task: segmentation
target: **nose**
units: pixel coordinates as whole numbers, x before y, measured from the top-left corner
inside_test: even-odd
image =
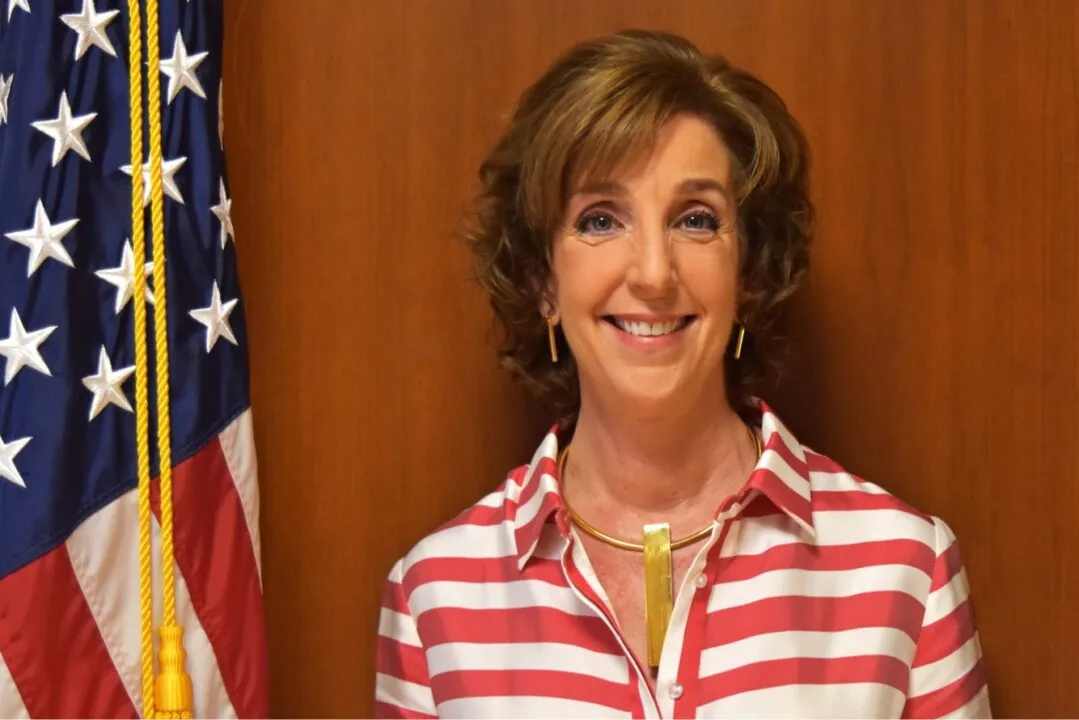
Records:
[[[672,250],[665,227],[651,224],[648,229],[638,228],[633,237],[634,252],[627,274],[627,283],[634,292],[645,298],[657,298],[668,294],[676,283],[676,272]]]

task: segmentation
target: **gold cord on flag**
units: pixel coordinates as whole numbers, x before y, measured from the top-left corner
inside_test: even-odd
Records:
[[[145,238],[142,129],[142,41],[140,0],[128,0],[129,26],[129,71],[132,201],[132,227],[135,337],[136,429],[138,480],[141,646],[144,718],[191,718],[192,684],[184,666],[183,627],[176,624],[174,567],[171,438],[168,375],[167,320],[160,111],[159,50],[158,0],[146,0],[150,193],[154,296],[157,443],[159,460],[164,614],[160,631],[159,672],[155,677],[152,646],[153,594],[151,559],[150,455],[147,380],[148,371],[145,296]]]

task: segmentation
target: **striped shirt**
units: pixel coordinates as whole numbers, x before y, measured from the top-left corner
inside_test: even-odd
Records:
[[[828,717],[990,717],[983,655],[957,540],[943,520],[915,510],[879,487],[847,473],[834,462],[799,443],[768,406],[761,403],[763,454],[742,490],[717,509],[713,531],[696,556],[676,597],[653,692],[620,634],[611,609],[566,515],[559,491],[557,426],[547,434],[529,463],[514,470],[496,490],[421,541],[391,568],[379,621],[375,707],[378,717]]]

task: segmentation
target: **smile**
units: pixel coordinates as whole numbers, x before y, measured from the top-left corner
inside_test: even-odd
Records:
[[[610,315],[604,316],[604,320],[626,333],[639,337],[660,337],[670,335],[683,329],[696,318],[692,315],[659,322],[635,321],[628,321]]]

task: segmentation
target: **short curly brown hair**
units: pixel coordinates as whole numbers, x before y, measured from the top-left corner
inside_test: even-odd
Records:
[[[774,91],[748,72],[735,68],[721,56],[707,56],[685,38],[666,33],[630,30],[578,44],[561,57],[521,96],[506,131],[480,167],[478,192],[462,231],[475,256],[475,277],[487,294],[505,336],[499,353],[503,365],[565,420],[574,420],[580,399],[576,366],[559,331],[559,363],[550,360],[546,324],[540,310],[551,267],[551,244],[575,185],[603,178],[630,155],[649,150],[664,122],[684,112],[703,118],[715,128],[731,154],[738,209],[742,302],[736,313],[747,331],[742,353],[736,362],[728,352],[726,367],[728,398],[734,408],[743,407],[764,381],[777,378],[782,353],[781,308],[799,285],[808,267],[808,246],[816,215],[809,195],[809,148],[801,128]]]

